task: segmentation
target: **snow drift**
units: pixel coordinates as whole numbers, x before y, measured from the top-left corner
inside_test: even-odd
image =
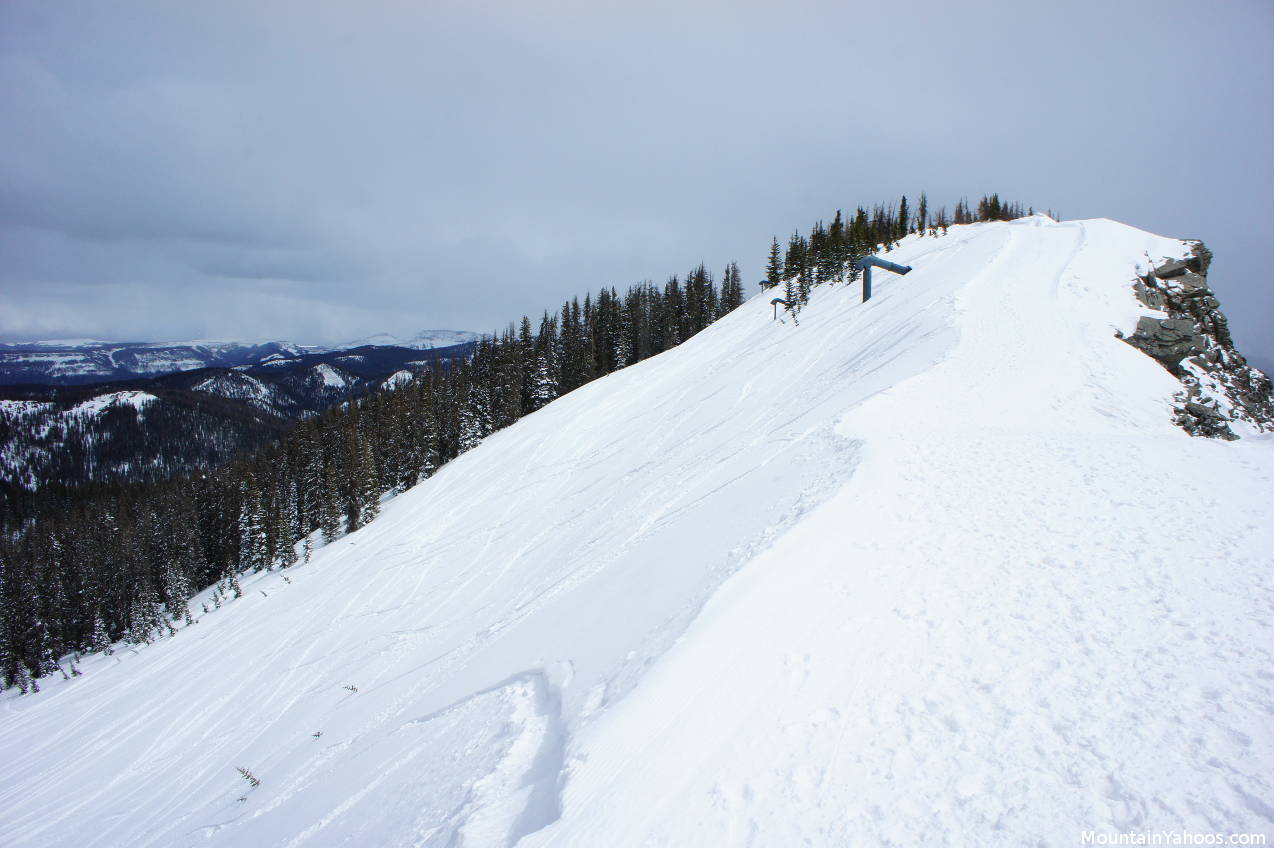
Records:
[[[589,384],[489,439],[386,507],[376,523],[318,552],[310,565],[245,580],[245,596],[158,644],[84,662],[85,677],[0,700],[0,841],[7,845],[610,845],[1079,844],[1082,831],[1175,830],[1264,833],[1274,829],[1274,665],[1271,661],[1274,442],[1249,429],[1234,443],[1191,438],[1171,424],[1171,397],[1181,386],[1157,363],[1117,338],[1148,312],[1131,290],[1139,264],[1184,255],[1187,245],[1105,220],[1063,223],[1037,217],[906,239],[889,257],[916,269],[905,277],[877,274],[873,300],[861,304],[857,285],[818,288],[798,324],[771,320],[768,296],[755,298],[677,349]]]

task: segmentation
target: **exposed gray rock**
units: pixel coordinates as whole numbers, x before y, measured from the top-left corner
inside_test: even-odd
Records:
[[[1225,418],[1220,412],[1215,409],[1193,401],[1187,401],[1184,407],[1187,412],[1198,417],[1209,419],[1215,421],[1221,421]]]
[[[1191,269],[1191,263],[1193,262],[1194,266],[1193,270],[1197,270],[1199,263],[1190,259],[1184,259],[1170,261],[1158,267],[1154,268],[1153,272],[1154,276],[1160,279],[1167,279],[1181,274]]]
[[[1173,421],[1192,435],[1233,440],[1239,438],[1231,429],[1225,416],[1217,410],[1193,401],[1188,401],[1176,410]]]
[[[1212,252],[1207,248],[1201,240],[1194,240],[1191,244],[1191,258],[1198,262],[1198,267],[1193,269],[1198,273],[1206,276],[1208,272],[1213,256]]]
[[[1164,310],[1166,306],[1166,301],[1162,292],[1157,289],[1149,288],[1142,280],[1138,279],[1134,286],[1134,290],[1139,301],[1150,308],[1157,310]]]
[[[1171,285],[1180,289],[1184,296],[1204,296],[1208,291],[1207,281],[1204,276],[1188,271],[1171,280]]]
[[[1227,439],[1238,438],[1230,425],[1241,420],[1261,431],[1274,432],[1274,389],[1268,376],[1251,366],[1234,347],[1225,316],[1206,279],[1213,254],[1200,242],[1192,243],[1190,256],[1164,263],[1133,283],[1138,301],[1153,309],[1169,313],[1169,319],[1142,316],[1133,335],[1123,339],[1158,361],[1184,384],[1178,396],[1174,422],[1193,435]]]
[[[1158,361],[1174,374],[1180,376],[1180,361],[1191,353],[1201,353],[1207,350],[1206,340],[1191,319],[1159,319],[1144,315],[1139,319],[1135,334],[1125,340]]]

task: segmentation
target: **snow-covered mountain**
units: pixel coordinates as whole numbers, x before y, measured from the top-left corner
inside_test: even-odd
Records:
[[[798,320],[772,321],[769,295],[758,296],[675,349],[586,385],[491,437],[385,507],[375,523],[318,551],[310,564],[245,580],[244,597],[201,614],[169,640],[82,661],[83,676],[0,697],[0,842],[7,845],[555,845],[1068,845],[1128,831],[1269,833],[1274,824],[1274,646],[1269,637],[1274,606],[1274,442],[1266,423],[1224,406],[1237,441],[1188,436],[1182,403],[1219,409],[1223,385],[1190,385],[1127,340],[1179,329],[1134,283],[1164,259],[1188,257],[1193,245],[1104,220],[1059,223],[1036,218],[952,228],[947,236],[906,239],[888,258],[915,268],[905,277],[879,273],[867,304],[856,285],[819,287]]]
[[[42,383],[68,385],[154,376],[203,368],[251,365],[278,356],[295,357],[314,350],[286,342],[195,341],[177,342],[104,342],[93,340],[54,340],[25,343],[0,344],[0,384]]]
[[[216,466],[278,437],[289,422],[325,411],[380,384],[383,369],[377,366],[367,378],[315,357],[287,359],[288,369],[203,369],[130,384],[72,387],[52,391],[49,398],[0,399],[0,483],[35,490],[48,483],[158,480]],[[119,385],[134,385],[142,388],[118,389]]]
[[[347,342],[329,350],[352,349],[364,346],[390,346],[421,350],[428,350],[473,342],[482,337],[476,332],[437,329],[435,330],[424,330],[410,337],[401,337],[386,333],[380,333]]]
[[[0,487],[10,484],[33,490],[49,482],[71,484],[91,481],[161,479],[217,465],[278,437],[288,422],[319,413],[387,384],[402,385],[414,372],[468,357],[471,348],[463,346],[422,351],[398,347],[370,347],[300,355],[275,353],[256,364],[180,371],[160,376],[81,385],[0,387]],[[76,411],[87,405],[114,410],[120,394],[158,398],[150,415],[100,415],[87,418]]]
[[[415,350],[427,350],[469,343],[481,337],[477,333],[451,330],[427,330],[405,339],[382,333],[336,346],[299,345],[284,341],[249,342],[204,340],[169,342],[109,342],[87,339],[55,340],[0,344],[0,385],[39,384],[73,385],[156,376],[205,368],[242,368],[274,363],[294,363],[296,359],[310,355],[334,353],[370,345],[399,347]]]

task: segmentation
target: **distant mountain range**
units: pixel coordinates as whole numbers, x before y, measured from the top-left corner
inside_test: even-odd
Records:
[[[6,485],[34,489],[43,484],[157,480],[221,464],[277,438],[295,422],[382,387],[401,387],[430,366],[465,359],[474,347],[472,341],[430,348],[370,344],[327,351],[277,343],[257,344],[198,342],[158,345],[106,343],[40,343],[24,345],[24,354],[7,345],[0,354],[13,356],[20,374],[24,355],[49,354],[40,368],[28,369],[26,378],[0,384],[0,502]],[[445,331],[432,339],[477,338],[476,334]],[[221,365],[197,365],[201,355]],[[100,372],[110,367],[118,376],[103,378]],[[412,345],[429,336],[423,334],[404,343]]]
[[[116,342],[86,339],[70,339],[0,344],[0,385],[36,384],[70,386],[152,377],[207,368],[241,368],[280,362],[296,363],[301,358],[369,347],[389,347],[410,350],[432,350],[466,344],[480,338],[478,333],[452,330],[425,330],[409,338],[379,334],[332,347],[294,344],[286,341],[247,342],[243,341],[201,340],[168,342]]]
[[[348,342],[336,348],[328,348],[322,350],[332,350],[366,346],[385,346],[402,347],[420,350],[427,350],[446,347],[473,342],[480,338],[480,334],[469,331],[447,330],[425,330],[408,338],[398,337],[385,333],[376,334]]]

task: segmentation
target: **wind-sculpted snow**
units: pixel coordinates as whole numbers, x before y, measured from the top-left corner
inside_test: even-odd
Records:
[[[1104,221],[1059,224],[1037,218],[906,240],[889,258],[916,268],[904,278],[881,273],[866,305],[855,286],[820,287],[797,323],[770,320],[769,296],[756,298],[675,350],[592,383],[492,437],[386,507],[376,523],[316,553],[312,564],[245,580],[244,595],[161,643],[83,662],[84,676],[27,697],[3,696],[0,843],[18,845],[1071,845],[1087,830],[1269,832],[1274,765],[1270,490],[1274,490],[1274,442],[1193,440],[1171,424],[1171,397],[1180,385],[1156,363],[1114,337],[1134,327],[1141,309],[1130,288],[1137,263],[1179,254],[1183,244]]]

